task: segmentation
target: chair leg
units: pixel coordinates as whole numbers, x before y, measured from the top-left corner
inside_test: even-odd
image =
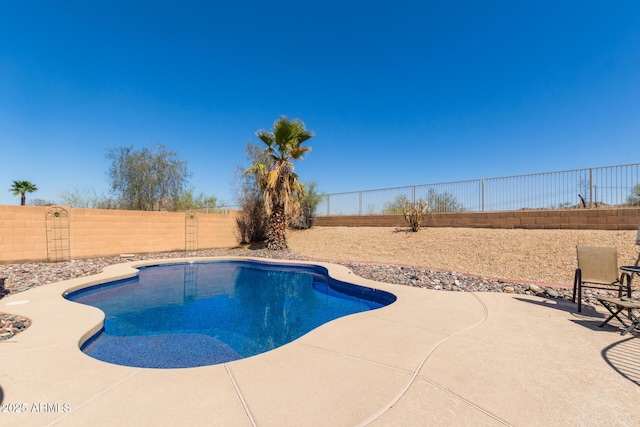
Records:
[[[632,298],[632,294],[631,279],[631,275],[625,272],[626,277],[627,281],[627,296],[630,298]]]
[[[582,285],[581,281],[582,280],[578,281],[577,292],[577,298],[578,310],[579,314],[581,312],[582,304],[582,300],[581,296],[582,292]]]
[[[632,331],[636,328],[639,328],[640,326],[640,317],[637,317],[631,324],[631,325],[624,330],[621,334],[623,336]]]
[[[624,309],[624,307],[618,306],[614,304],[611,304],[605,301],[601,301],[602,304],[611,314],[604,322],[599,325],[599,327],[603,327],[610,321],[614,318],[618,319],[619,322],[626,328],[628,325],[624,320],[619,317],[619,315]]]
[[[578,285],[579,280],[581,280],[581,271],[580,269],[576,269],[576,271],[574,277],[573,293],[572,302],[575,303],[576,301],[577,283]]]
[[[636,316],[633,312],[634,309],[629,309],[628,312],[628,316],[631,321],[631,323],[620,335],[624,335],[632,331],[637,328],[640,328],[640,316]]]

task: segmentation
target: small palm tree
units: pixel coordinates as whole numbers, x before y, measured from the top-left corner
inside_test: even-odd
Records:
[[[301,159],[304,153],[312,149],[309,147],[304,147],[300,145],[315,135],[311,131],[306,130],[303,122],[297,119],[291,121],[283,116],[274,123],[273,131],[260,130],[255,134],[266,144],[265,154],[266,162],[255,163],[244,173],[254,173],[258,178],[258,182],[264,198],[268,219],[268,224],[266,242],[267,248],[276,250],[287,248],[286,236],[287,218],[290,212],[290,205],[295,195],[300,195],[304,193],[304,188],[294,172],[294,167],[291,161]]]
[[[14,181],[9,191],[14,195],[21,195],[21,204],[22,206],[26,205],[26,193],[29,192],[29,193],[34,192],[38,190],[35,184],[29,181],[21,180],[23,181]]]

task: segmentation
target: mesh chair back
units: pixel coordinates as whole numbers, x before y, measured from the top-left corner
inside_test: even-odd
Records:
[[[601,247],[577,246],[577,254],[578,268],[581,269],[583,282],[599,283],[605,284],[617,282],[619,280],[618,273],[617,248]]]

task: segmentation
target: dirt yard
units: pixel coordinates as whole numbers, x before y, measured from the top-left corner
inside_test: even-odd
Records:
[[[404,228],[370,227],[314,227],[308,230],[291,231],[288,237],[290,247],[294,252],[314,258],[338,261],[358,261],[412,265],[496,278],[515,280],[527,280],[567,286],[572,285],[576,262],[576,245],[617,247],[619,265],[634,264],[640,251],[640,246],[635,245],[637,231],[569,230],[483,229],[479,228],[424,228],[415,234]],[[636,287],[640,280],[636,279]]]

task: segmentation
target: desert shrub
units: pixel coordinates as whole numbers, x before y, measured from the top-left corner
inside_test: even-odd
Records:
[[[407,202],[403,207],[403,214],[405,219],[409,224],[412,231],[415,232],[419,231],[425,217],[429,205],[428,201],[422,199],[418,199],[418,201],[414,203]]]
[[[384,204],[383,208],[382,213],[386,215],[402,214],[406,205],[410,202],[405,194],[401,194],[395,198],[393,202],[388,202]]]
[[[444,213],[462,212],[465,210],[462,204],[458,202],[456,197],[452,193],[446,192],[438,193],[435,189],[431,188],[428,191],[426,200],[429,206],[429,212]]]
[[[247,193],[241,200],[241,207],[239,213],[236,218],[236,223],[241,243],[254,243],[266,240],[267,224],[267,217],[263,199],[260,194],[252,193]]]
[[[640,206],[640,184],[636,184],[632,189],[630,194],[627,199],[627,203],[632,206]]]
[[[294,228],[304,229],[308,229],[312,227],[315,220],[317,207],[321,202],[324,196],[317,190],[317,183],[312,181],[307,185],[305,187],[305,192],[297,199],[293,205],[293,211],[289,225]]]
[[[234,197],[235,201],[240,207],[236,222],[239,240],[243,243],[254,243],[266,240],[267,220],[267,216],[264,204],[264,196],[260,188],[257,174],[245,174],[245,167],[238,165],[235,171],[235,175],[232,181],[235,195]],[[245,147],[245,155],[249,164],[260,162],[267,162],[269,158],[265,154],[262,148],[252,143],[248,143]]]
[[[115,199],[104,194],[99,194],[93,189],[76,187],[72,187],[70,190],[66,190],[59,193],[58,196],[61,201],[61,204],[69,206],[73,208],[106,209],[118,209],[122,208],[119,202]]]
[[[461,212],[465,211],[464,206],[458,202],[455,196],[449,192],[438,193],[435,189],[431,188],[427,192],[426,197],[424,200],[428,206],[427,210],[431,213],[446,213]],[[382,214],[404,214],[405,205],[413,203],[404,193],[395,198],[392,202],[384,203]]]
[[[222,205],[224,205],[214,195],[208,196],[203,193],[202,192],[196,195],[193,188],[189,188],[182,191],[174,200],[172,210],[175,211],[200,210],[209,211],[209,210],[214,211]]]

